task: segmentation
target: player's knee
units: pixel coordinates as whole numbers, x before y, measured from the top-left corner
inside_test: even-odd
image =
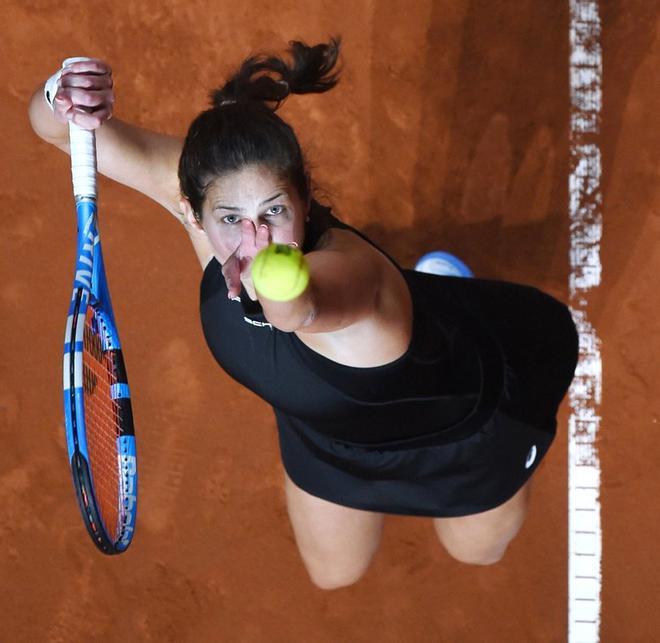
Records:
[[[333,590],[347,587],[354,584],[360,577],[342,577],[328,576],[312,575],[310,574],[313,584],[318,588],[324,590]]]
[[[332,590],[350,586],[362,578],[367,570],[367,566],[348,569],[342,569],[331,566],[314,566],[306,563],[307,570],[311,580],[316,587],[325,590]]]
[[[446,548],[450,556],[459,562],[466,564],[485,566],[493,565],[502,560],[506,552],[509,543],[505,545],[486,549],[454,549]]]
[[[493,565],[500,562],[504,556],[507,548],[505,547],[502,549],[496,549],[485,551],[449,552],[450,556],[459,562],[468,565]]]

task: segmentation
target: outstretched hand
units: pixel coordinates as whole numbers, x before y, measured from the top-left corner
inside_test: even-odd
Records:
[[[245,219],[240,222],[241,239],[240,244],[223,265],[222,272],[226,282],[229,298],[235,298],[240,294],[242,282],[245,286],[249,296],[254,300],[257,299],[251,276],[251,263],[258,252],[270,244],[270,231],[267,225],[260,225],[257,230],[250,219]]]

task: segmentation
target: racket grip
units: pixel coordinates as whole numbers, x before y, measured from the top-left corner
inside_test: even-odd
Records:
[[[71,154],[71,163],[73,190],[75,198],[86,197],[96,199],[97,194],[96,183],[96,161],[95,136],[93,131],[83,129],[73,123],[69,123],[69,131]]]
[[[93,130],[86,130],[73,123],[69,122],[69,133],[71,157],[71,166],[74,197],[79,198],[85,197],[96,199],[97,193],[96,181],[97,167],[96,157],[95,134]],[[62,66],[63,68],[74,62],[90,60],[84,56],[64,59]]]

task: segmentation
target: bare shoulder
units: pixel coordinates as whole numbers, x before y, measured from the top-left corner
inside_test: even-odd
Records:
[[[350,229],[338,228],[329,228],[320,237],[313,251],[334,251],[360,255],[361,254],[374,258],[381,258],[390,266],[394,267],[386,256],[370,243]]]

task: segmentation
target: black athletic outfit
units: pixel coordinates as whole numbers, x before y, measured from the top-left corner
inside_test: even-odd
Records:
[[[229,300],[220,264],[214,258],[205,269],[201,284],[201,318],[206,341],[219,364],[230,375],[273,406],[277,422],[282,463],[291,479],[301,488],[314,495],[345,506],[388,513],[440,517],[467,515],[491,509],[510,498],[529,478],[548,449],[556,433],[556,411],[572,379],[577,361],[577,334],[568,307],[535,288],[501,281],[439,276],[400,269],[410,289],[413,303],[413,328],[411,344],[404,355],[387,365],[365,369],[341,365],[312,351],[293,334],[280,331],[267,323],[258,302],[252,302],[243,288],[240,302]],[[313,201],[303,251],[311,251],[324,231],[331,227],[348,229],[366,239],[364,235],[336,219],[328,209]]]

